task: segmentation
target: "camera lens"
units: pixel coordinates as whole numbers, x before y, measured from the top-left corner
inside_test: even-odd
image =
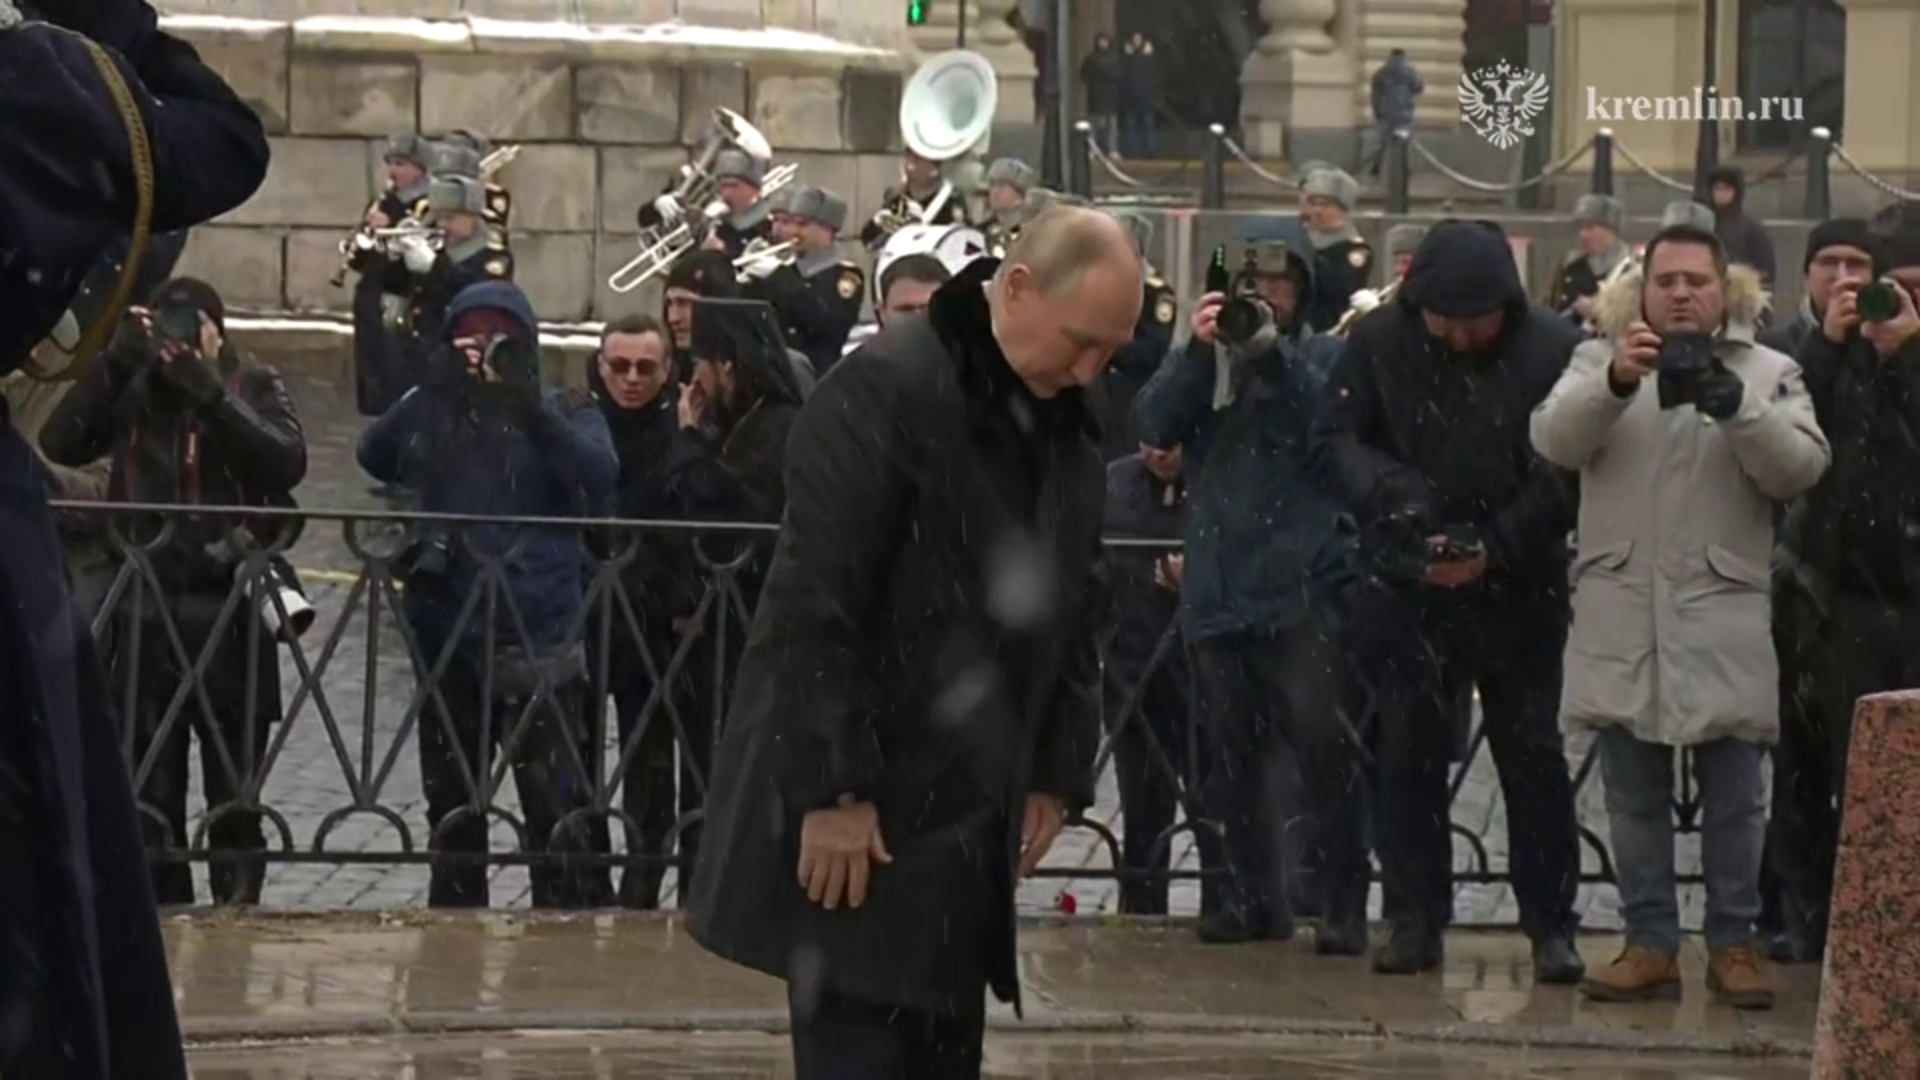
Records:
[[[1900,312],[1900,301],[1893,284],[1885,281],[1875,281],[1862,286],[1858,291],[1856,299],[1856,310],[1862,321],[1881,322],[1896,318]]]
[[[1251,341],[1272,319],[1266,304],[1257,298],[1248,296],[1238,296],[1228,299],[1222,306],[1217,324],[1220,338],[1227,343],[1237,345]]]

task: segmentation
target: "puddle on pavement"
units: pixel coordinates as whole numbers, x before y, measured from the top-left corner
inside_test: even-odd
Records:
[[[1287,1076],[1299,1080],[1351,1080],[1358,1076],[1429,1080],[1805,1080],[1808,1064],[1794,1060],[1694,1059],[1625,1055],[1618,1051],[1571,1052],[1516,1049],[1459,1049],[1429,1045],[1222,1036],[1205,1038],[1016,1036],[989,1036],[987,1076],[996,1080],[1152,1080]],[[787,1043],[783,1037],[727,1034],[541,1033],[364,1041],[333,1040],[199,1050],[191,1055],[194,1080],[566,1080],[772,1080],[787,1077]]]

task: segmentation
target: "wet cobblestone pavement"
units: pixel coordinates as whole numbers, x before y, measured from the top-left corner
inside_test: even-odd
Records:
[[[1202,1040],[1157,1037],[995,1036],[988,1038],[985,1075],[992,1080],[1214,1080],[1221,1078],[1286,1077],[1295,1080],[1634,1080],[1805,1080],[1805,1063],[1529,1049],[1502,1050],[1398,1045],[1389,1043],[1228,1036]],[[771,1080],[788,1076],[785,1039],[764,1035],[642,1035],[599,1032],[312,1043],[203,1052],[194,1058],[196,1080],[643,1080],[721,1078]]]
[[[327,816],[349,803],[349,771],[407,823],[417,847],[424,844],[424,805],[413,746],[401,747],[384,777],[379,768],[392,749],[414,685],[403,647],[390,630],[383,630],[380,652],[369,665],[362,607],[326,667],[322,690],[342,740],[336,745],[311,698],[289,722],[262,794],[263,802],[284,816],[296,848],[309,849]],[[308,510],[376,510],[384,507],[353,461],[353,443],[365,423],[355,415],[343,387],[308,377],[291,383],[308,429],[312,461],[309,479],[296,496]],[[426,871],[420,866],[297,864],[271,868],[264,900],[271,907],[312,910],[405,908],[425,903]],[[302,642],[310,665],[342,614],[357,565],[338,523],[314,521],[293,553],[319,611],[318,623]],[[1455,824],[1484,844],[1490,867],[1499,871],[1506,863],[1506,819],[1491,758],[1483,749],[1468,769],[1452,813]],[[1071,892],[1082,915],[1114,910],[1114,886],[1096,877],[1026,883],[1021,906],[1029,912],[1055,909],[1061,892]],[[334,852],[398,851],[401,842],[392,825],[365,813],[346,817],[329,833],[326,848]],[[1518,915],[1508,886],[1461,885],[1455,911],[1462,923],[1514,924]],[[1105,867],[1108,852],[1091,832],[1079,829],[1061,837],[1048,866],[1064,869]],[[1612,886],[1583,886],[1578,906],[1589,928],[1618,928],[1617,899]],[[523,906],[528,900],[526,871],[510,867],[494,871],[494,905]],[[1593,774],[1578,791],[1581,822],[1606,836],[1600,778]],[[1118,831],[1124,828],[1110,769],[1091,816]],[[1197,907],[1197,885],[1190,881],[1173,885],[1173,910],[1189,914]],[[1699,871],[1697,835],[1680,839],[1679,861],[1683,874]],[[1699,925],[1699,889],[1683,888],[1683,913],[1688,925]],[[1176,859],[1183,870],[1195,868],[1191,843],[1183,836],[1175,842]],[[296,686],[299,671],[287,650],[282,650],[283,686]],[[1456,839],[1456,866],[1471,868],[1475,853],[1465,839]],[[502,825],[493,834],[497,851],[513,848],[512,832]],[[1585,741],[1569,745],[1570,767],[1579,767]],[[369,710],[365,683],[371,666],[377,688]],[[1582,850],[1588,872],[1600,869],[1591,848]],[[510,811],[518,806],[508,783],[501,801]],[[197,784],[189,806],[202,808]],[[205,896],[203,867],[196,869]]]

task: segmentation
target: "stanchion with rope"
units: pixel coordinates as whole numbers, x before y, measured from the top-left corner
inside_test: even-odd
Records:
[[[1403,128],[1392,131],[1382,150],[1383,155],[1382,170],[1385,178],[1388,213],[1403,217],[1410,212],[1410,165],[1408,150],[1411,139],[1411,132]]]
[[[1608,196],[1614,195],[1614,134],[1610,128],[1601,128],[1595,133],[1592,143],[1593,160],[1590,177],[1590,193]]]
[[[1232,144],[1223,126],[1217,123],[1209,126],[1208,131],[1209,136],[1203,158],[1203,168],[1200,195],[1200,208],[1204,210],[1223,210],[1226,206],[1224,163],[1227,150]]]
[[[1834,145],[1831,129],[1816,126],[1810,133],[1810,142],[1807,152],[1807,177],[1805,189],[1804,215],[1808,220],[1817,222],[1829,219],[1832,214],[1831,163]]]
[[[1074,124],[1075,137],[1069,144],[1068,190],[1072,194],[1083,199],[1092,197],[1091,150],[1090,145],[1093,138],[1093,126],[1089,121],[1082,119]]]

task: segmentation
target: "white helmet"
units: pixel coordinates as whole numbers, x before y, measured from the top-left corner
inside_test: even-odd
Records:
[[[877,304],[880,283],[893,262],[906,255],[927,254],[939,259],[949,272],[955,275],[976,259],[990,254],[988,242],[983,232],[968,225],[939,225],[909,224],[898,229],[888,240],[877,255],[872,279]]]

